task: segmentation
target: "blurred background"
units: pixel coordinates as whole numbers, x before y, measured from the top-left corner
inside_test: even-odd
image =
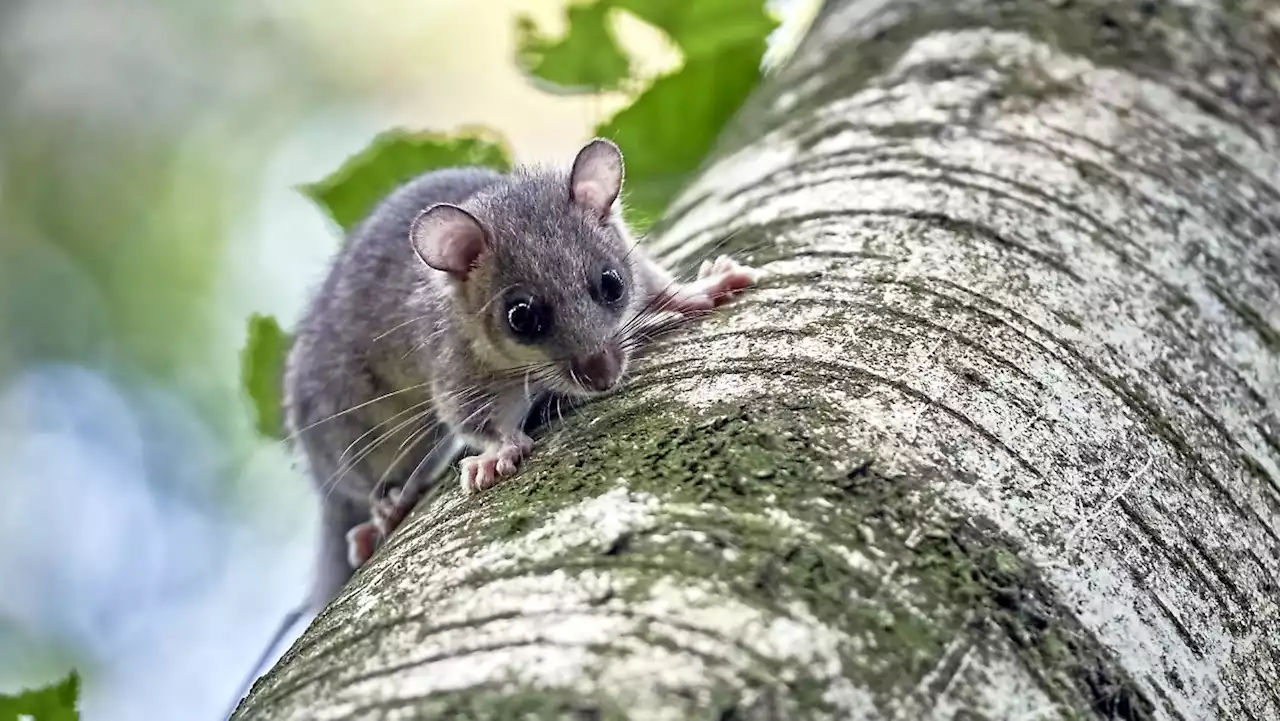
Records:
[[[75,667],[81,674],[83,719],[216,719],[283,615],[302,598],[308,580],[315,529],[315,499],[281,447],[256,435],[240,384],[239,357],[249,313],[273,314],[290,329],[339,242],[337,229],[295,186],[322,179],[382,131],[396,126],[445,131],[478,122],[504,133],[519,161],[567,161],[597,124],[627,101],[620,97],[553,96],[533,88],[514,66],[514,15],[528,12],[553,34],[561,28],[565,0],[0,0],[0,693],[51,683]],[[661,36],[638,23],[619,34],[647,72],[659,72],[680,62]],[[783,0],[774,11],[789,19],[816,2]]]

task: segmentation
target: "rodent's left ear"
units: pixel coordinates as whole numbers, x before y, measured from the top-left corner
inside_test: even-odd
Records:
[[[599,138],[592,141],[580,150],[573,163],[570,180],[570,196],[573,202],[603,218],[608,216],[614,202],[620,193],[624,174],[623,158],[620,149],[610,140]]]

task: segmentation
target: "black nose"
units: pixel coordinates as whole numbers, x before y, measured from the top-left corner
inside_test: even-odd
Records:
[[[620,361],[619,352],[615,349],[607,347],[592,354],[575,359],[572,364],[573,371],[579,383],[586,388],[599,392],[612,388],[618,380],[620,368]]]

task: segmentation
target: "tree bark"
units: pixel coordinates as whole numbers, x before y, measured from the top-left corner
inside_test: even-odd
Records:
[[[1091,0],[835,0],[826,6],[790,64],[766,81],[654,235],[669,260],[692,261],[726,249],[751,256],[773,275],[725,312],[657,348],[623,392],[554,424],[517,480],[470,499],[451,488],[415,514],[243,702],[236,719],[472,718],[1280,719],[1280,8],[1263,0],[1170,3]]]

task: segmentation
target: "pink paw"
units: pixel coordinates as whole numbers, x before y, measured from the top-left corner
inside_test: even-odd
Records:
[[[698,280],[693,285],[701,287],[706,294],[719,302],[756,283],[763,274],[761,271],[741,264],[727,255],[721,255],[714,261],[704,261],[699,269]]]
[[[382,535],[374,521],[368,521],[351,528],[346,535],[348,550],[348,561],[352,568],[359,568],[371,558],[381,542]]]
[[[721,305],[744,289],[754,284],[762,275],[761,271],[742,265],[727,255],[721,255],[715,261],[707,260],[701,264],[697,278],[694,282],[677,287],[671,292],[665,305],[667,309],[687,314],[709,311]]]
[[[461,463],[461,485],[464,491],[481,491],[496,485],[500,478],[512,475],[516,472],[521,462],[532,450],[533,442],[527,435],[522,433],[501,445],[490,449],[477,456],[464,458]]]

